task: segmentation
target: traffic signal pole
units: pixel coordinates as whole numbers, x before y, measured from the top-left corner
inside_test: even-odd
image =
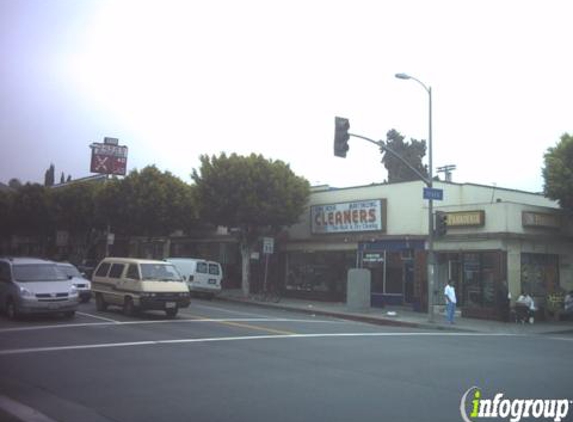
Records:
[[[376,141],[370,138],[360,135],[347,132],[349,129],[348,119],[337,117],[335,119],[335,155],[340,157],[345,158],[348,150],[348,139],[351,137],[359,138],[376,145],[384,151],[389,153],[400,161],[411,170],[431,189],[433,186],[432,180],[433,176],[432,169],[432,155],[431,92],[431,87],[429,91],[430,97],[429,142],[429,177],[423,175],[400,155],[388,147],[381,141]],[[428,252],[427,257],[428,261],[427,266],[428,290],[428,318],[429,322],[434,322],[435,271],[434,234],[433,203],[433,199],[430,198],[428,205]]]

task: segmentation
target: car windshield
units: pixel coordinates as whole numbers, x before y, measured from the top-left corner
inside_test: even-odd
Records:
[[[163,264],[160,263],[156,264],[140,264],[142,277],[145,280],[175,281],[181,281],[182,279],[180,275],[174,266],[170,264]]]
[[[78,269],[74,266],[65,264],[66,265],[58,265],[59,269],[64,272],[67,277],[82,277],[82,276]]]
[[[15,280],[22,282],[55,281],[67,280],[67,275],[54,264],[24,264],[22,265],[13,265],[13,272]]]

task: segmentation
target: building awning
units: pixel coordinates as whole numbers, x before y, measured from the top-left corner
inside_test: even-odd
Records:
[[[375,250],[398,251],[410,250],[412,249],[419,250],[423,250],[425,247],[425,241],[417,239],[418,240],[412,240],[397,239],[393,240],[387,240],[364,242],[360,242],[357,249],[361,252]]]

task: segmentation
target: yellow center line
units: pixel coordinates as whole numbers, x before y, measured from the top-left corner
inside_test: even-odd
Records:
[[[243,323],[227,321],[210,321],[216,323],[236,327],[244,328],[276,334],[285,335],[293,335],[298,334],[295,332],[283,330],[280,330],[264,327]],[[212,320],[212,318],[201,316],[196,314],[188,317],[198,320]]]

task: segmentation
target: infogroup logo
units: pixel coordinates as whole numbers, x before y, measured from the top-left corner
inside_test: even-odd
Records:
[[[462,418],[465,422],[475,422],[481,419],[494,418],[508,419],[512,422],[519,422],[523,419],[539,419],[552,420],[555,422],[559,422],[566,417],[573,402],[568,399],[512,399],[504,398],[504,393],[496,393],[492,399],[483,398],[481,389],[477,386],[473,386],[466,391],[461,398],[460,407],[460,411]]]

